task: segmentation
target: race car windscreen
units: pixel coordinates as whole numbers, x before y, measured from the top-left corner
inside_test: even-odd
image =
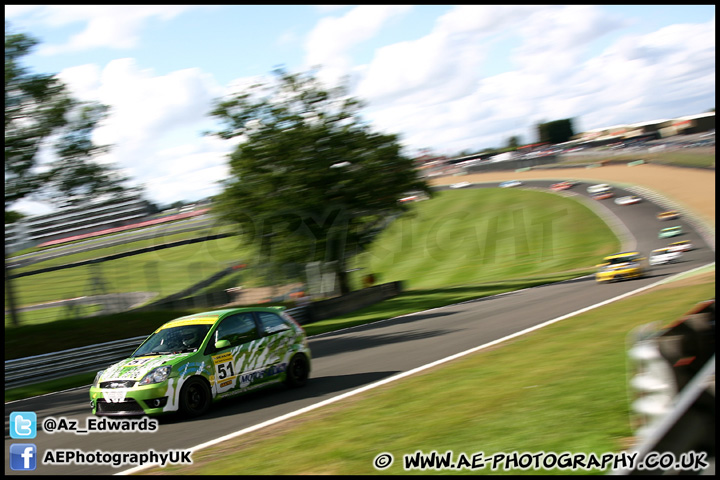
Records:
[[[171,353],[191,351],[197,350],[201,345],[212,325],[206,324],[198,325],[186,325],[162,329],[153,334],[133,353],[133,357],[148,355],[170,354]]]

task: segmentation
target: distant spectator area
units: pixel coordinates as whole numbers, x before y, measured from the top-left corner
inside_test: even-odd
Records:
[[[51,245],[128,229],[143,225],[172,221],[172,216],[156,219],[151,218],[157,210],[152,204],[138,195],[126,195],[121,197],[99,202],[89,202],[75,207],[65,208],[49,214],[27,217],[15,223],[5,226],[5,241],[7,250],[11,252],[30,247]],[[183,213],[180,215],[189,216],[201,214],[197,211]]]

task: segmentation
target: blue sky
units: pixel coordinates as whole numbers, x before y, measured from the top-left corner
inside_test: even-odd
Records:
[[[33,72],[58,74],[78,98],[97,101],[111,106],[111,115],[95,133],[97,142],[115,146],[102,160],[117,165],[138,184],[144,185],[149,199],[161,206],[177,201],[194,201],[220,192],[218,182],[227,176],[227,156],[235,144],[201,134],[218,126],[207,114],[214,100],[235,92],[250,80],[267,76],[277,65],[298,73],[319,65],[318,79],[335,86],[345,76],[351,79],[352,94],[369,104],[363,113],[377,131],[399,134],[409,156],[423,149],[446,155],[504,146],[512,135],[533,143],[536,123],[573,117],[575,131],[703,113],[715,106],[715,5],[549,5],[141,5],[5,5],[5,15],[13,31],[30,34],[41,42],[24,61]],[[48,212],[51,207],[25,200],[13,208],[31,214]]]

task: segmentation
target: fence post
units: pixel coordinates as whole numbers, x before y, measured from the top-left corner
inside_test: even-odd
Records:
[[[8,303],[12,324],[16,327],[20,325],[20,318],[19,313],[16,307],[15,299],[13,290],[11,285],[11,281],[7,265],[7,247],[5,248],[4,265],[4,277],[6,289],[6,296]]]

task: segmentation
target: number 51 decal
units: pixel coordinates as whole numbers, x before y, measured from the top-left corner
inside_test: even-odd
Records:
[[[235,375],[233,364],[233,355],[229,352],[212,357],[216,368],[216,382],[220,387],[224,387],[230,384]]]
[[[235,373],[233,368],[233,364],[232,360],[225,363],[221,363],[216,365],[217,373],[217,377],[220,381],[228,379],[234,377]]]

